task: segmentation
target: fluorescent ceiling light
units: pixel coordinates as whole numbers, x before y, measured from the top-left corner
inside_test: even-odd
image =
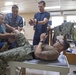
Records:
[[[49,7],[45,7],[45,9],[56,9],[61,7],[59,6],[53,6]]]
[[[5,2],[5,6],[13,5],[15,3],[11,2]]]
[[[4,11],[0,11],[3,13],[11,13],[11,10],[2,10]]]

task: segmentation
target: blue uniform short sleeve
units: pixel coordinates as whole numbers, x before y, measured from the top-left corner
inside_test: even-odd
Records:
[[[7,13],[4,20],[5,22],[5,23],[9,24],[9,18]]]
[[[6,29],[5,25],[0,25],[0,33],[5,33],[6,31]]]
[[[22,27],[23,27],[23,20],[21,16],[19,23],[19,26]]]
[[[2,28],[4,33],[6,32],[6,28],[3,24]]]
[[[45,18],[49,19],[50,17],[50,13],[48,12],[46,12],[46,14]]]

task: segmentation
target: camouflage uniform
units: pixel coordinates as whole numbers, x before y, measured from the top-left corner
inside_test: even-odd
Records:
[[[8,64],[4,61],[0,59],[0,75],[4,75],[5,74],[7,65],[5,64]]]
[[[68,22],[64,23],[62,25],[62,35],[67,35],[67,38],[70,39],[71,39],[71,35],[73,34],[74,30],[74,23]]]
[[[71,39],[71,34],[73,37],[74,29],[74,23],[70,22],[66,22],[61,25],[54,28],[54,35],[55,37],[54,38],[59,35],[62,34],[63,35],[67,35],[65,36],[69,39]]]
[[[18,34],[16,38],[18,43],[19,48],[18,46],[18,48],[11,49],[7,51],[1,52],[0,53],[0,60],[1,58],[0,63],[0,75],[4,75],[6,67],[7,67],[7,63],[10,61],[21,61],[26,60],[33,59],[32,54],[31,54],[33,50],[32,51],[31,46],[22,33],[21,33],[19,34]]]

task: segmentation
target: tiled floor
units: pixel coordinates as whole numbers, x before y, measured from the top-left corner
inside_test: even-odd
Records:
[[[41,70],[31,69],[27,68],[26,71],[26,75],[59,75],[59,73],[57,72],[47,71]],[[76,74],[73,73],[74,70],[76,70],[76,65],[70,65],[70,73],[67,75],[76,75]],[[19,71],[18,72],[17,70],[16,75],[19,75]],[[7,75],[11,75],[9,73],[9,70],[7,74]]]

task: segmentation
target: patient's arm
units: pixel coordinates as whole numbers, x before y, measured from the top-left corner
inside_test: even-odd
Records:
[[[39,58],[43,60],[56,60],[58,58],[59,54],[57,50],[52,46],[47,45],[43,45],[43,42],[40,41],[37,47],[36,46],[35,54],[36,58]],[[47,36],[44,32],[42,35],[41,33],[40,39],[44,41],[45,41],[45,40]]]
[[[36,48],[35,52],[35,56],[39,58],[39,56],[42,51],[42,43],[40,41],[38,45]]]
[[[47,37],[46,33],[42,33],[40,36],[40,41],[36,49],[35,54],[37,54],[41,52],[42,51],[42,47],[43,43],[46,39]]]
[[[35,52],[36,59],[37,58],[44,60],[56,60],[58,58],[59,54],[59,53],[53,46],[45,45],[43,46],[41,42],[40,42]]]
[[[38,58],[42,59],[47,60],[48,57],[46,56],[49,54],[45,53],[48,51],[45,52],[43,49],[43,42],[41,41],[45,41],[45,40],[47,36],[44,32],[43,34],[41,34],[40,38],[41,40],[38,45],[35,51],[35,56]]]
[[[47,57],[48,53],[48,52],[43,50],[42,45],[43,45],[42,42],[40,42],[37,47],[35,51],[35,57],[38,58],[46,60],[48,59],[48,55]]]

